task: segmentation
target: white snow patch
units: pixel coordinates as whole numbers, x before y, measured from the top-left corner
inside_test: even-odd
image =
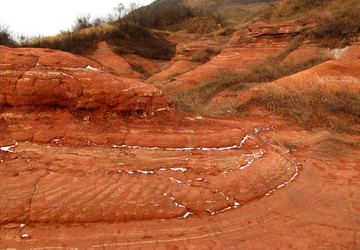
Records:
[[[154,171],[146,171],[140,170],[136,170],[138,173],[147,174],[145,175],[150,174],[154,174]]]
[[[176,182],[180,184],[187,184],[185,182],[178,180],[175,179],[171,177],[168,177],[169,179]]]
[[[195,213],[187,212],[181,217],[178,217],[178,219],[184,219],[188,217],[188,216],[193,214]]]
[[[210,215],[214,215],[215,213],[216,212],[209,210],[211,209],[206,209],[204,210],[210,214]]]
[[[219,213],[222,213],[228,210],[232,209],[232,207],[228,207],[226,208],[222,209],[224,210],[219,211]]]
[[[100,70],[98,68],[94,68],[89,65],[86,67],[84,68],[87,69],[96,71]]]
[[[25,226],[25,224],[20,224],[20,228],[24,228]]]
[[[244,169],[252,165],[255,160],[262,157],[264,154],[262,150],[260,150],[260,154],[258,155],[254,154],[252,155],[253,159],[252,158],[249,162],[248,161],[246,165],[240,167],[239,170],[240,170]]]
[[[71,75],[67,74],[63,72],[61,73],[65,76],[71,77],[70,78],[74,79],[75,78]]]
[[[241,142],[240,143],[240,147],[242,147],[244,143],[245,143],[247,139],[252,138],[254,137],[247,135],[245,135],[245,136]]]
[[[331,50],[331,52],[332,56],[336,59],[341,59],[341,58],[348,49],[350,47],[347,47],[343,48],[338,48]]]
[[[23,234],[22,233],[21,238],[26,238],[30,236],[27,234]]]
[[[163,196],[168,197],[173,201],[174,201],[175,205],[175,206],[180,207],[187,208],[185,206],[180,204],[177,202],[176,201],[173,197],[165,193],[164,192]]]
[[[183,168],[170,168],[170,170],[175,171],[180,171],[184,172],[188,170],[189,169]]]
[[[15,153],[15,152],[9,149],[14,148],[19,144],[16,142],[15,141],[15,145],[10,146],[0,147],[0,151],[8,152]]]
[[[198,181],[202,181],[207,183],[211,183],[207,180],[202,178],[196,178],[193,180]],[[217,193],[217,190],[216,191]]]
[[[294,164],[296,172],[295,173],[289,180],[284,183],[281,184],[275,188],[276,189],[271,190],[266,194],[264,195],[268,195],[267,196],[281,188],[292,182],[299,174],[299,170],[297,165],[295,164]]]

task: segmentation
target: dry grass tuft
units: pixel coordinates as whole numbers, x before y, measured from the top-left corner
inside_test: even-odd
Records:
[[[191,89],[175,95],[171,96],[174,100],[177,107],[188,112],[204,114],[203,107],[205,105],[215,96],[226,89],[236,85],[236,91],[244,91],[249,89],[249,83],[269,82],[307,69],[315,66],[329,59],[328,57],[317,57],[301,63],[296,64],[288,63],[281,63],[278,58],[271,57],[259,64],[253,66],[239,73],[233,73],[224,71],[221,75],[217,77],[212,81],[203,83],[199,83],[195,89]],[[214,110],[215,114],[220,112]]]
[[[193,53],[192,57],[192,61],[195,62],[204,63],[210,61],[212,57],[216,56],[216,55],[220,54],[223,49],[223,47],[214,47],[216,48],[211,47],[207,47],[207,48],[202,49]]]
[[[340,132],[360,132],[360,93],[344,90],[331,92],[327,92],[320,90],[297,90],[288,88],[287,90],[272,90],[260,93],[249,101],[245,106],[239,107],[239,111],[243,110],[250,105],[259,105],[263,106],[268,110],[278,114],[282,114],[289,117],[305,128],[309,128],[321,126],[327,127]]]
[[[325,47],[335,48],[338,47],[343,47],[351,44],[352,40],[360,33],[360,6],[356,7],[353,7],[349,9],[341,9],[332,13],[331,15],[327,15],[314,29],[309,32],[309,36],[316,40],[320,40],[322,46]]]
[[[316,43],[320,41],[322,46],[331,48],[347,46],[360,34],[360,1],[356,0],[279,0],[261,12],[252,17],[252,22],[259,21],[269,22],[289,20],[299,20],[305,23],[315,17],[317,24],[313,27],[308,29],[303,35],[309,39]]]

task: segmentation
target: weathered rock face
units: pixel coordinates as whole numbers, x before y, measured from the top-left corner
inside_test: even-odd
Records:
[[[1,112],[1,163],[7,170],[1,173],[1,204],[0,223],[18,222],[77,223],[104,221],[112,222],[149,219],[184,218],[192,214],[213,214],[222,212],[261,197],[298,176],[298,168],[284,150],[264,141],[256,135],[259,131],[245,131],[239,122],[213,120],[197,116],[187,115],[171,107],[172,102],[154,87],[132,80],[117,77],[106,72],[97,64],[89,60],[62,52],[42,49],[12,49],[0,47],[4,56],[1,62],[2,105]],[[26,182],[18,184],[26,174],[30,175]]]
[[[141,74],[135,71],[131,65],[126,61],[126,59],[120,56],[115,54],[109,47],[107,43],[105,41],[101,41],[98,45],[97,49],[91,57],[92,58],[96,60],[106,67],[110,71],[122,77],[127,78],[140,79],[144,79],[144,75]]]
[[[291,34],[292,35],[296,33],[301,32],[305,27],[300,23],[302,22],[294,21],[285,21],[281,22],[277,22],[269,24],[267,23],[262,22],[258,22],[249,26],[247,30],[249,31],[248,36],[258,37],[256,36],[279,36]]]
[[[1,46],[0,53],[2,56],[0,60],[1,76],[0,105],[23,106],[47,106],[51,105],[63,107],[67,107],[71,109],[87,109],[110,108],[119,111],[136,111],[136,110],[148,112],[166,108],[171,104],[171,100],[164,96],[162,92],[153,87],[131,79],[120,78],[106,72],[96,63],[90,60],[63,52],[44,49],[12,49]]]
[[[57,137],[60,129],[53,129],[54,137],[48,144],[32,141],[5,142],[5,138],[1,139],[0,164],[0,214],[1,222],[0,229],[1,247],[59,247],[64,246],[76,248],[123,247],[136,248],[184,246],[223,248],[239,247],[280,248],[287,245],[297,248],[335,247],[341,244],[350,248],[358,245],[359,187],[358,169],[359,149],[346,147],[329,141],[331,134],[323,130],[305,131],[297,127],[288,127],[280,120],[234,118],[230,120],[216,120],[191,116],[184,117],[179,113],[172,114],[164,111],[146,119],[139,117],[128,118],[111,115],[106,119],[96,122],[100,114],[92,113],[90,119],[83,119],[84,113],[62,115],[64,124],[71,123],[66,130],[77,125],[78,131],[72,131],[82,146],[74,146],[74,142],[66,137]],[[61,112],[40,113],[14,112],[2,109],[1,129],[11,130],[18,128],[42,132],[54,127]],[[131,131],[123,142],[110,141],[101,145],[101,138],[112,130],[119,131],[121,127]],[[184,135],[188,143],[185,148],[180,138],[172,140],[176,134]],[[241,141],[236,148],[220,147]],[[283,145],[291,145],[290,153]],[[6,133],[8,138],[14,138],[12,134]],[[166,148],[173,145],[179,148]],[[214,148],[207,148],[203,145],[209,145]]]
[[[181,35],[169,37],[170,41],[177,43],[176,50],[176,54],[174,58],[159,72],[151,76],[147,81],[149,83],[157,83],[154,85],[158,86],[173,80],[176,77],[185,73],[193,70],[197,68],[202,63],[193,60],[193,56],[203,50],[219,50],[225,45],[229,38],[227,37],[223,37],[217,38],[212,40],[206,37],[197,36]]]
[[[178,248],[285,248],[355,248],[359,246],[359,199],[360,189],[359,168],[359,149],[336,143],[337,138],[324,129],[304,130],[281,119],[227,116],[212,118],[183,113],[172,106],[172,102],[157,89],[141,82],[112,75],[96,62],[59,51],[36,49],[11,49],[0,46],[0,213],[0,248]],[[196,83],[228,69],[233,70],[258,62],[266,55],[276,55],[287,43],[290,35],[300,29],[296,23],[277,26],[258,24],[235,35],[221,55],[191,72],[177,76],[173,83],[184,89],[194,87]],[[337,89],[343,87],[359,90],[358,85],[360,64],[353,60],[333,60],[298,74],[271,83],[254,86],[239,103],[251,97],[254,92],[270,88],[285,88],[290,84],[299,89],[312,87]],[[172,61],[168,73],[152,78],[160,81],[167,78],[171,70],[183,66],[188,60]],[[182,45],[186,52],[177,56],[189,57],[201,47],[195,43]],[[352,142],[360,143],[359,135],[348,135]],[[156,66],[144,62],[147,67],[155,72]],[[127,59],[138,61],[136,57],[127,54]],[[126,65],[119,65],[119,69],[126,69]]]
[[[186,90],[197,88],[201,83],[205,82],[214,81],[219,76],[226,74],[239,72],[252,65],[258,64],[268,57],[275,56],[285,49],[297,33],[305,28],[296,22],[280,22],[272,24],[258,23],[251,26],[247,29],[235,32],[233,36],[226,44],[221,53],[208,62],[199,66],[193,70],[177,76],[171,79],[150,78],[147,82],[154,84],[171,96]],[[178,49],[182,48],[183,44],[179,44]]]
[[[16,110],[13,114],[10,108],[3,108],[1,115],[2,122],[1,129],[7,132],[1,135],[1,163],[7,170],[1,173],[1,208],[0,223],[16,222],[20,223],[48,222],[57,223],[109,221],[110,222],[135,220],[186,217],[191,214],[213,214],[238,207],[270,192],[298,175],[298,169],[294,162],[283,149],[262,141],[257,135],[258,131],[263,128],[246,132],[238,122],[220,121],[194,116],[187,116],[175,110],[157,112],[151,117],[123,117],[110,112],[104,113],[83,111],[72,114],[65,110],[53,109]],[[31,175],[25,183],[19,181],[27,174]],[[23,202],[9,203],[17,198]]]

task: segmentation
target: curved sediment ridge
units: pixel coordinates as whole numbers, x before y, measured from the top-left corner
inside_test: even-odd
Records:
[[[293,179],[298,172],[296,165],[287,157],[282,156],[286,151],[278,152],[272,146],[258,138],[255,133],[245,134],[235,122],[228,127],[233,141],[238,141],[232,146],[223,146],[221,140],[218,148],[215,143],[210,147],[197,147],[193,145],[204,145],[212,134],[205,139],[201,134],[201,130],[206,125],[207,129],[217,130],[216,126],[219,122],[208,119],[199,127],[190,131],[191,121],[185,133],[170,127],[162,129],[167,134],[166,141],[161,142],[161,134],[148,137],[147,141],[154,141],[155,145],[144,146],[128,145],[101,145],[85,140],[82,146],[69,144],[66,135],[59,139],[52,139],[45,144],[28,141],[22,142],[15,141],[13,145],[1,147],[1,153],[5,158],[2,163],[6,167],[2,174],[2,197],[9,201],[17,198],[24,202],[10,203],[2,211],[1,223],[16,222],[79,223],[105,221],[113,222],[118,221],[173,218],[186,218],[191,215],[209,214],[214,215],[236,207],[268,194]],[[180,133],[183,138],[190,137],[193,144],[180,147],[171,147],[170,131],[175,135]],[[25,175],[35,176],[24,183],[22,181]],[[35,135],[42,122],[37,126],[32,125]],[[168,147],[156,147],[156,139],[161,144]],[[142,133],[153,129],[141,127]],[[20,192],[24,192],[23,198],[18,196]],[[136,133],[134,128],[130,129]]]

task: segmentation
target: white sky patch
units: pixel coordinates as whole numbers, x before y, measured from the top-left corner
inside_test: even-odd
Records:
[[[64,0],[55,2],[46,0],[11,0],[6,1],[1,1],[0,16],[0,23],[9,26],[10,33],[21,34],[28,36],[36,36],[40,35],[45,36],[55,35],[61,31],[70,29],[75,22],[77,16],[82,16],[89,14],[94,18],[98,17],[102,18],[114,13],[113,9],[120,3],[123,3],[127,8],[131,2],[133,2],[141,6],[145,6],[155,1],[153,0],[106,0],[98,1],[76,0]]]

